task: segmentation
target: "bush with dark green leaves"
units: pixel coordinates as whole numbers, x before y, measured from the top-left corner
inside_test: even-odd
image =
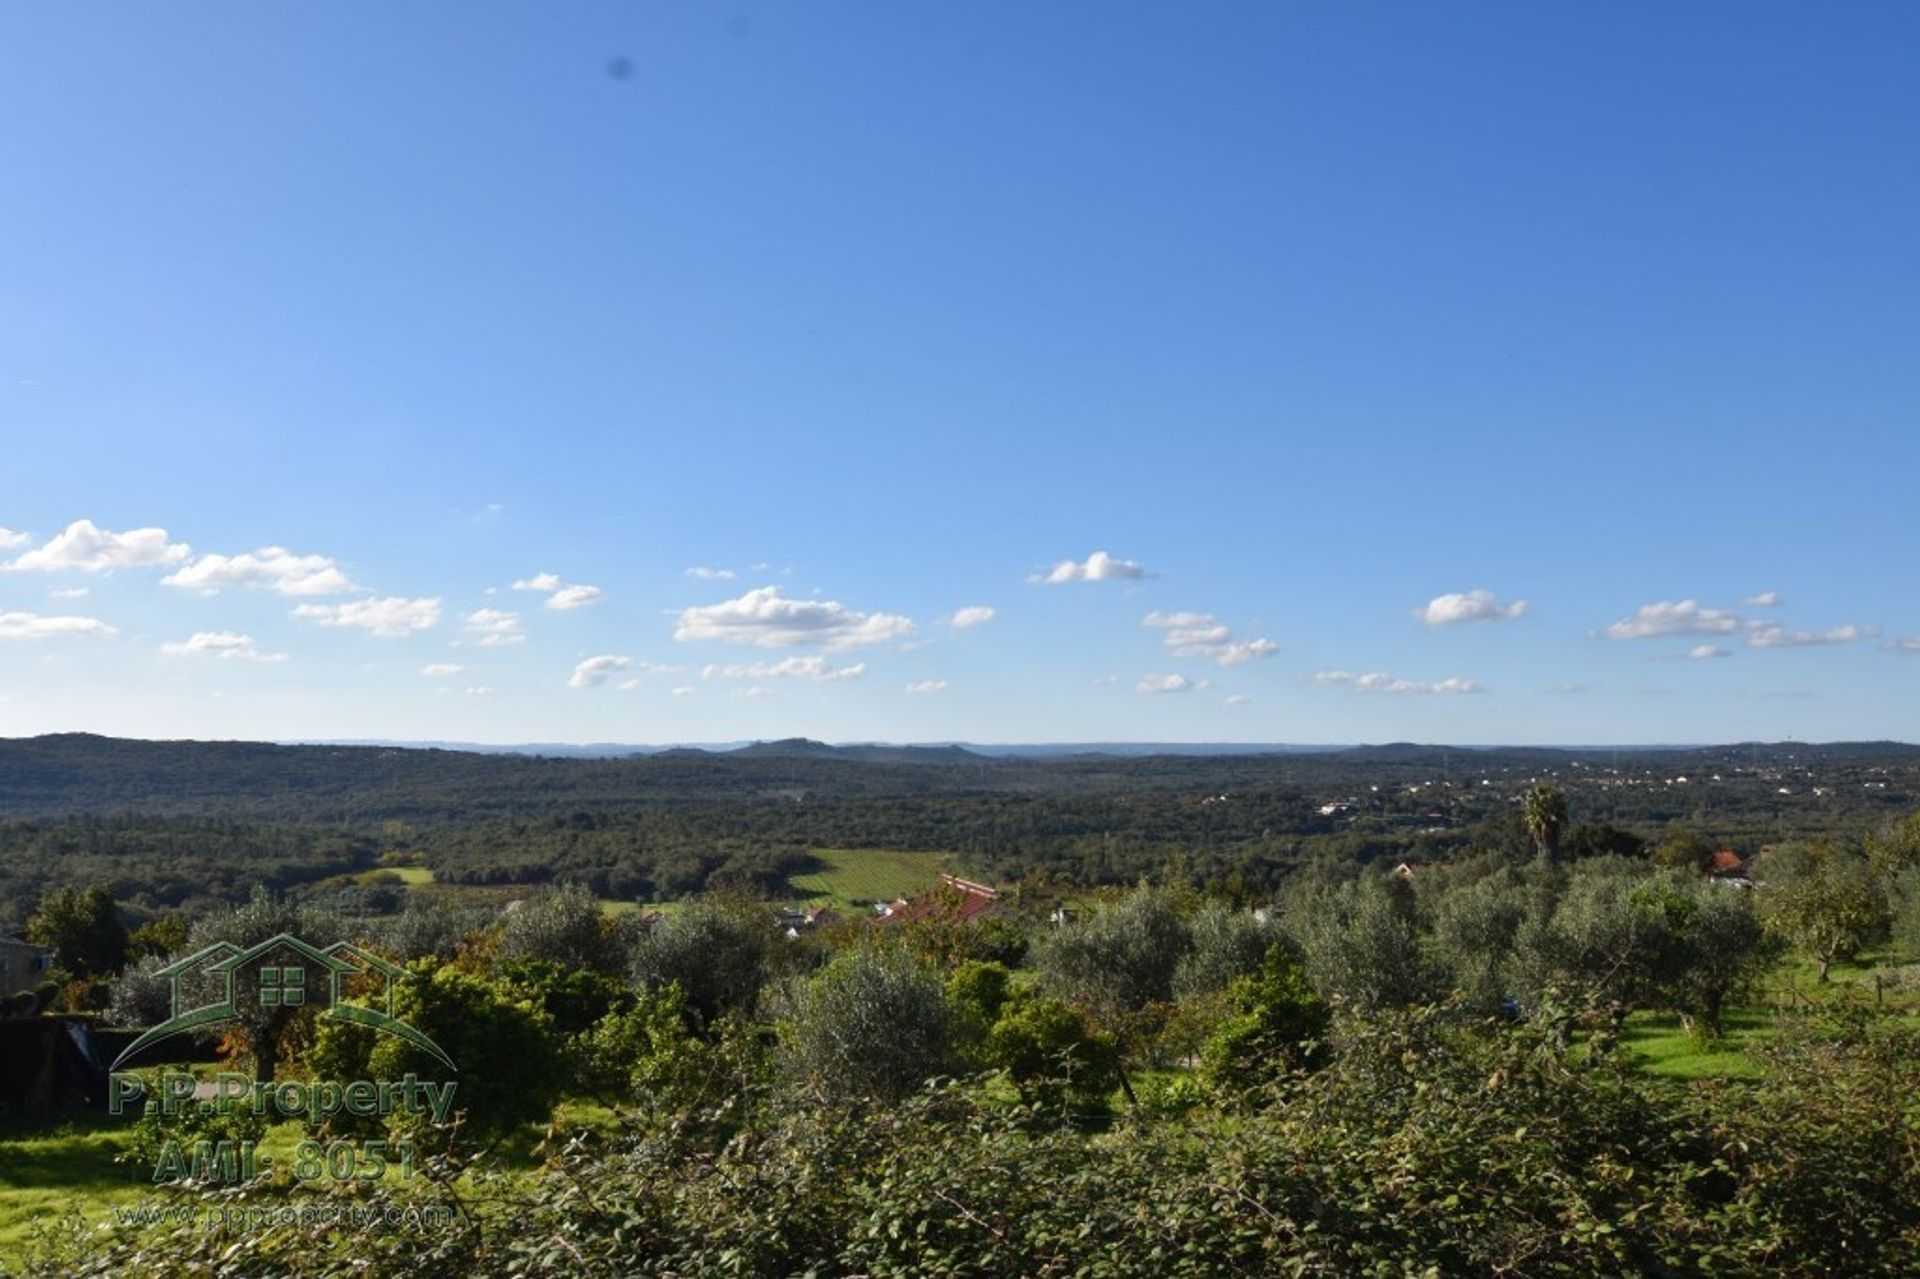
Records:
[[[1004,1070],[1024,1103],[1050,1118],[1083,1117],[1106,1110],[1111,1092],[1122,1082],[1118,1045],[1112,1036],[1092,1026],[1081,1010],[1058,999],[1020,991],[1003,1005],[985,1037],[980,1059],[989,1069]]]
[[[111,1226],[38,1258],[35,1275],[364,1274],[573,1276],[842,1274],[937,1276],[1531,1275],[1909,1276],[1920,1266],[1920,1034],[1893,1025],[1810,1027],[1769,1054],[1760,1085],[1712,1084],[1684,1091],[1644,1078],[1618,1053],[1564,1048],[1558,1012],[1545,1007],[1532,1022],[1500,1025],[1454,1007],[1356,1017],[1326,1069],[1287,1076],[1232,1110],[1197,1104],[1164,1119],[1148,1112],[1112,1134],[1033,1124],[961,1085],[917,1091],[886,1107],[817,1109],[777,1097],[710,1139],[675,1115],[640,1112],[616,1143],[572,1151],[479,1197],[430,1173],[419,1201],[459,1207],[451,1222],[433,1230],[351,1231],[317,1248],[309,1227]],[[282,1202],[258,1191],[240,1202]]]
[[[1215,1086],[1234,1094],[1271,1083],[1289,1072],[1321,1065],[1326,1058],[1326,1041],[1331,1022],[1330,1010],[1308,981],[1298,954],[1288,943],[1276,942],[1269,948],[1258,973],[1238,979],[1227,991],[1228,1012],[1201,1050],[1203,1074]]]
[[[121,921],[112,891],[105,884],[96,884],[85,890],[60,889],[48,894],[34,914],[27,919],[23,934],[25,939],[52,949],[58,967],[78,976],[103,976],[118,971],[125,961],[129,936]]]
[[[454,1107],[468,1133],[497,1136],[525,1123],[546,1122],[570,1077],[564,1043],[535,993],[506,981],[417,960],[394,989],[394,1015],[426,1036],[453,1060],[452,1070],[432,1052],[406,1039],[333,1018],[320,1018],[304,1063],[315,1078],[337,1080],[398,1080],[410,1073],[422,1080],[456,1084]],[[416,1115],[395,1116],[390,1130],[427,1138],[428,1122]]]

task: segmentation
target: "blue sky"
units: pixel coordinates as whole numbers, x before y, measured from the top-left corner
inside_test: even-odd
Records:
[[[1919,736],[1920,622],[1914,587],[1918,304],[1912,5],[567,4],[27,5],[0,14],[0,735],[74,729],[145,736],[677,741],[796,735],[846,739],[1624,742]]]

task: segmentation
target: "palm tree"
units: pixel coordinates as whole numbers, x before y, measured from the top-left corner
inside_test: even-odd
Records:
[[[1522,811],[1523,823],[1541,857],[1551,859],[1557,852],[1561,834],[1567,822],[1567,807],[1564,796],[1557,788],[1543,783],[1534,786],[1524,795]]]

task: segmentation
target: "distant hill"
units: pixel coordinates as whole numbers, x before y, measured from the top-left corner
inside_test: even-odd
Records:
[[[805,738],[791,738],[765,742],[756,742],[725,753],[736,758],[803,758],[920,764],[985,764],[989,757],[956,745],[940,746],[905,746],[885,744],[861,744],[833,745]]]
[[[956,744],[825,743],[799,737],[710,748],[617,748],[617,753],[559,754],[414,746],[126,740],[84,733],[0,740],[0,928],[49,885],[108,882],[123,899],[170,907],[201,896],[233,901],[256,884],[313,885],[372,870],[387,849],[421,856],[442,889],[466,891],[575,881],[612,900],[667,900],[711,886],[781,896],[821,849],[938,852],[985,879],[1017,880],[1036,872],[1074,883],[1126,883],[1144,876],[1274,886],[1303,858],[1443,857],[1509,839],[1517,797],[1542,779],[1564,788],[1575,822],[1616,824],[1647,838],[1686,825],[1742,850],[1782,839],[1870,828],[1920,805],[1920,748],[1906,743],[1751,743],[1706,747],[1466,747],[1400,742],[1317,750],[1100,743],[1031,755]]]
[[[670,748],[571,756],[395,745],[288,745],[254,742],[144,741],[77,733],[0,740],[0,816],[49,817],[127,812],[349,823],[467,821],[497,815],[633,810],[668,805],[798,799],[868,801],[986,792],[1035,795],[1124,795],[1155,791],[1295,788],[1308,790],[1425,782],[1465,769],[1487,775],[1528,776],[1582,768],[1690,771],[1767,766],[1909,764],[1920,759],[1920,747],[1902,743],[1755,743],[1709,747],[1489,748],[1400,743],[1321,750],[1283,749],[1202,753],[1167,746],[1096,744],[1059,755],[990,754],[990,749],[957,745],[831,744],[800,738],[751,743],[728,749]]]

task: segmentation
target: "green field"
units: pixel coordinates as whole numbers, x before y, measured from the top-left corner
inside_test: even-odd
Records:
[[[791,878],[792,900],[810,905],[831,905],[842,909],[863,907],[874,902],[910,898],[937,885],[940,872],[952,870],[951,854],[926,851],[854,849],[813,849],[821,868]],[[499,906],[514,898],[527,896],[531,890],[523,885],[469,885],[439,884],[431,867],[393,862],[371,870],[335,877],[328,885],[398,883],[417,890],[431,888],[439,899],[455,904]],[[603,898],[602,909],[616,918],[643,910],[670,913],[682,905],[676,902],[639,903]]]
[[[940,872],[952,869],[950,855],[938,852],[878,850],[818,849],[812,851],[821,869],[790,878],[796,896],[813,905],[831,905],[838,908],[859,907],[875,902],[908,898],[936,886]]]
[[[1640,1013],[1629,1018],[1621,1039],[1649,1074],[1680,1079],[1721,1078],[1751,1078],[1761,1075],[1761,1066],[1742,1049],[1764,1041],[1774,1034],[1774,1012],[1764,1007],[1745,1007],[1726,1010],[1724,1035],[1719,1041],[1703,1041],[1688,1033],[1675,1014]]]
[[[81,1209],[96,1219],[116,1204],[135,1202],[152,1190],[135,1179],[134,1171],[112,1161],[127,1145],[126,1121],[112,1120],[103,1115],[75,1120],[64,1116],[25,1121],[13,1120],[0,1130],[0,1273],[4,1273],[31,1239],[36,1222],[50,1225],[59,1217]]]

